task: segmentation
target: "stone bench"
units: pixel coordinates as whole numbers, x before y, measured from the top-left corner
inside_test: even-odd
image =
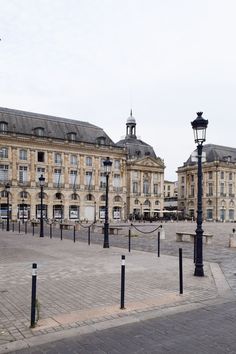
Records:
[[[188,239],[193,242],[194,242],[195,236],[196,238],[196,233],[186,232],[176,232],[176,241],[178,242],[182,242],[184,237],[184,236],[188,236]],[[206,242],[206,244],[211,244],[212,242],[212,240],[213,234],[203,234],[203,238],[205,238]]]

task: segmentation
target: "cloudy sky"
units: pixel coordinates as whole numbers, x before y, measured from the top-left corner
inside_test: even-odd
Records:
[[[165,179],[176,180],[175,171],[188,157],[195,148],[190,122],[195,119],[197,111],[204,111],[204,118],[209,120],[207,135],[207,143],[211,143],[236,147],[236,125],[235,121],[236,107],[236,20],[236,0],[231,0],[0,0],[0,106],[87,121],[102,127],[115,143],[125,134],[125,123],[132,107],[137,124],[137,135],[143,140],[153,146],[157,155],[164,159],[166,166]]]

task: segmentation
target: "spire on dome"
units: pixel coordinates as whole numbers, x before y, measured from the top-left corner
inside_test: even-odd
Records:
[[[126,137],[131,137],[136,139],[136,123],[135,119],[132,114],[132,108],[130,111],[130,115],[127,120],[126,127]]]

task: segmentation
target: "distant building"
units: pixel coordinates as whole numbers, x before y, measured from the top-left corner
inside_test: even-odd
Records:
[[[206,220],[229,221],[236,221],[235,210],[236,176],[236,149],[234,148],[210,144],[203,145],[203,150],[206,154],[206,160],[203,164],[203,219]],[[197,163],[192,161],[191,156],[182,166],[178,168],[178,207],[185,215],[189,215],[193,217],[197,217]]]
[[[91,221],[104,219],[106,178],[103,163],[107,156],[113,161],[112,170],[109,180],[109,219],[114,220],[125,220],[131,215],[139,213],[148,218],[157,214],[163,207],[163,188],[164,164],[162,160],[156,156],[151,146],[136,138],[136,123],[132,115],[128,118],[126,126],[126,138],[115,144],[102,128],[86,122],[21,111],[4,108],[0,108],[0,216],[5,219],[7,211],[6,182],[10,182],[10,210],[12,219],[33,219],[39,218],[41,210],[39,179],[42,173],[45,178],[45,185],[43,199],[43,213],[45,218],[56,219],[81,220],[86,219]]]
[[[164,183],[164,210],[169,211],[177,211],[178,204],[177,200],[178,195],[177,182],[169,181],[165,180]]]

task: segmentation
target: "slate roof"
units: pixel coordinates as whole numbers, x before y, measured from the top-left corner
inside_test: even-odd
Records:
[[[6,108],[0,107],[0,122],[4,122],[8,123],[8,131],[26,135],[30,135],[34,134],[34,128],[44,128],[44,137],[48,138],[63,139],[63,140],[67,138],[67,134],[72,133],[76,133],[75,141],[82,142],[93,143],[97,143],[100,138],[104,138],[104,145],[115,145],[109,136],[104,132],[102,128],[86,122],[53,116],[41,114]]]
[[[131,159],[135,159],[142,158],[146,156],[148,156],[152,157],[156,159],[157,158],[152,146],[149,145],[141,140],[134,137],[125,137],[127,138],[123,139],[116,143],[117,146],[122,147],[126,147],[128,154],[128,158]]]
[[[236,163],[236,148],[222,146],[218,145],[210,144],[205,144],[207,145],[203,145],[203,151],[206,152],[206,162],[212,162],[216,161],[223,162],[231,162]],[[184,166],[192,164],[194,164],[191,160],[191,155],[186,162],[185,161]]]

